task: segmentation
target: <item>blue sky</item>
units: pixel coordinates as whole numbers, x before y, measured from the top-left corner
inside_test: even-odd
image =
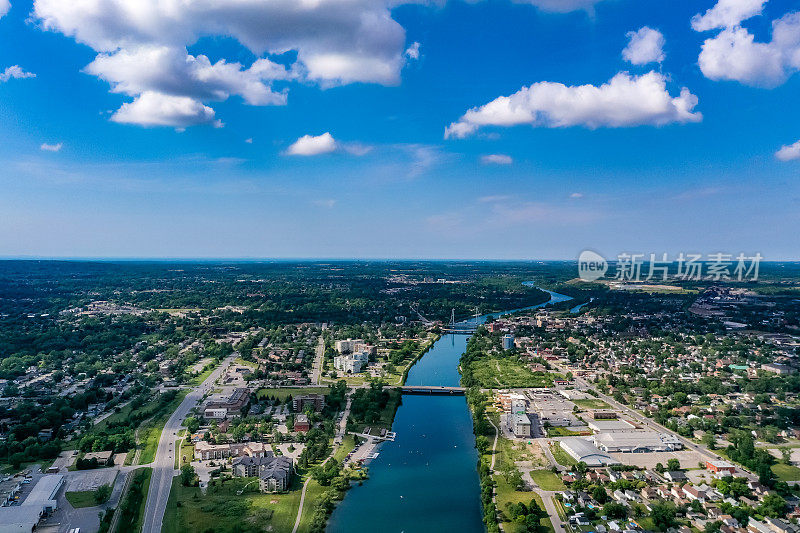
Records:
[[[642,0],[546,0],[413,3],[377,0],[195,2],[197,10],[166,9],[171,2],[111,0],[81,3],[64,0],[11,0],[0,27],[0,255],[59,257],[227,257],[574,258],[587,247],[611,257],[620,252],[760,252],[767,259],[798,259],[797,227],[800,219],[800,21],[800,2],[779,0],[662,1]],[[641,30],[642,42],[632,43],[631,33]]]

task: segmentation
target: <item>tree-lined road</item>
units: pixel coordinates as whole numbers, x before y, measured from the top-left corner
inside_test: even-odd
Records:
[[[191,390],[168,420],[162,430],[154,461],[149,466],[153,469],[148,492],[143,524],[142,533],[160,533],[173,479],[176,473],[174,443],[181,428],[181,423],[207,392],[211,391],[213,385],[238,355],[235,351],[223,361],[206,379],[203,383]]]

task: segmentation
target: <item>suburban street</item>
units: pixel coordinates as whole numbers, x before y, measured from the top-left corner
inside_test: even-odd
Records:
[[[324,353],[325,346],[324,341],[324,337],[320,334],[318,345],[317,344],[315,359],[313,363],[313,368],[311,378],[311,384],[319,384],[322,368]]]
[[[154,461],[149,466],[153,469],[144,512],[143,533],[160,533],[173,479],[175,473],[175,456],[174,443],[183,420],[197,404],[205,394],[211,391],[215,382],[232,362],[238,354],[235,352],[229,356],[199,385],[189,392],[176,410],[167,421],[162,431]]]

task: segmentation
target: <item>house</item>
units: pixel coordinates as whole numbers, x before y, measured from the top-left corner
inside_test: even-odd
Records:
[[[726,461],[718,460],[707,460],[705,464],[706,469],[712,472],[717,474],[722,473],[732,475],[734,475],[736,470],[735,466],[731,463]]]
[[[294,430],[297,431],[306,432],[310,430],[310,424],[308,416],[304,414],[299,414],[295,416],[294,426]]]
[[[240,416],[244,414],[249,403],[249,390],[246,388],[237,388],[226,398],[221,398],[212,400],[207,403],[204,410],[204,417],[214,419],[223,419],[232,416]]]
[[[681,471],[668,471],[664,473],[664,477],[670,481],[675,482],[679,482],[687,480],[686,474]]]

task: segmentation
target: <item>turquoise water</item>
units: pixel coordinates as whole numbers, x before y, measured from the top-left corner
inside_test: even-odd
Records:
[[[464,396],[438,396],[404,395],[392,428],[397,434],[396,441],[381,444],[378,457],[369,464],[370,478],[361,486],[354,486],[332,514],[326,530],[330,533],[368,532],[377,531],[393,533],[440,532],[479,533],[485,530],[482,520],[479,480],[476,467],[478,456],[474,446],[471,417]],[[442,336],[410,371],[406,383],[410,385],[459,386],[458,362],[466,347],[468,336],[451,334]],[[550,304],[570,299],[566,296],[551,292]],[[478,322],[483,323],[489,318],[517,310],[478,317]]]

